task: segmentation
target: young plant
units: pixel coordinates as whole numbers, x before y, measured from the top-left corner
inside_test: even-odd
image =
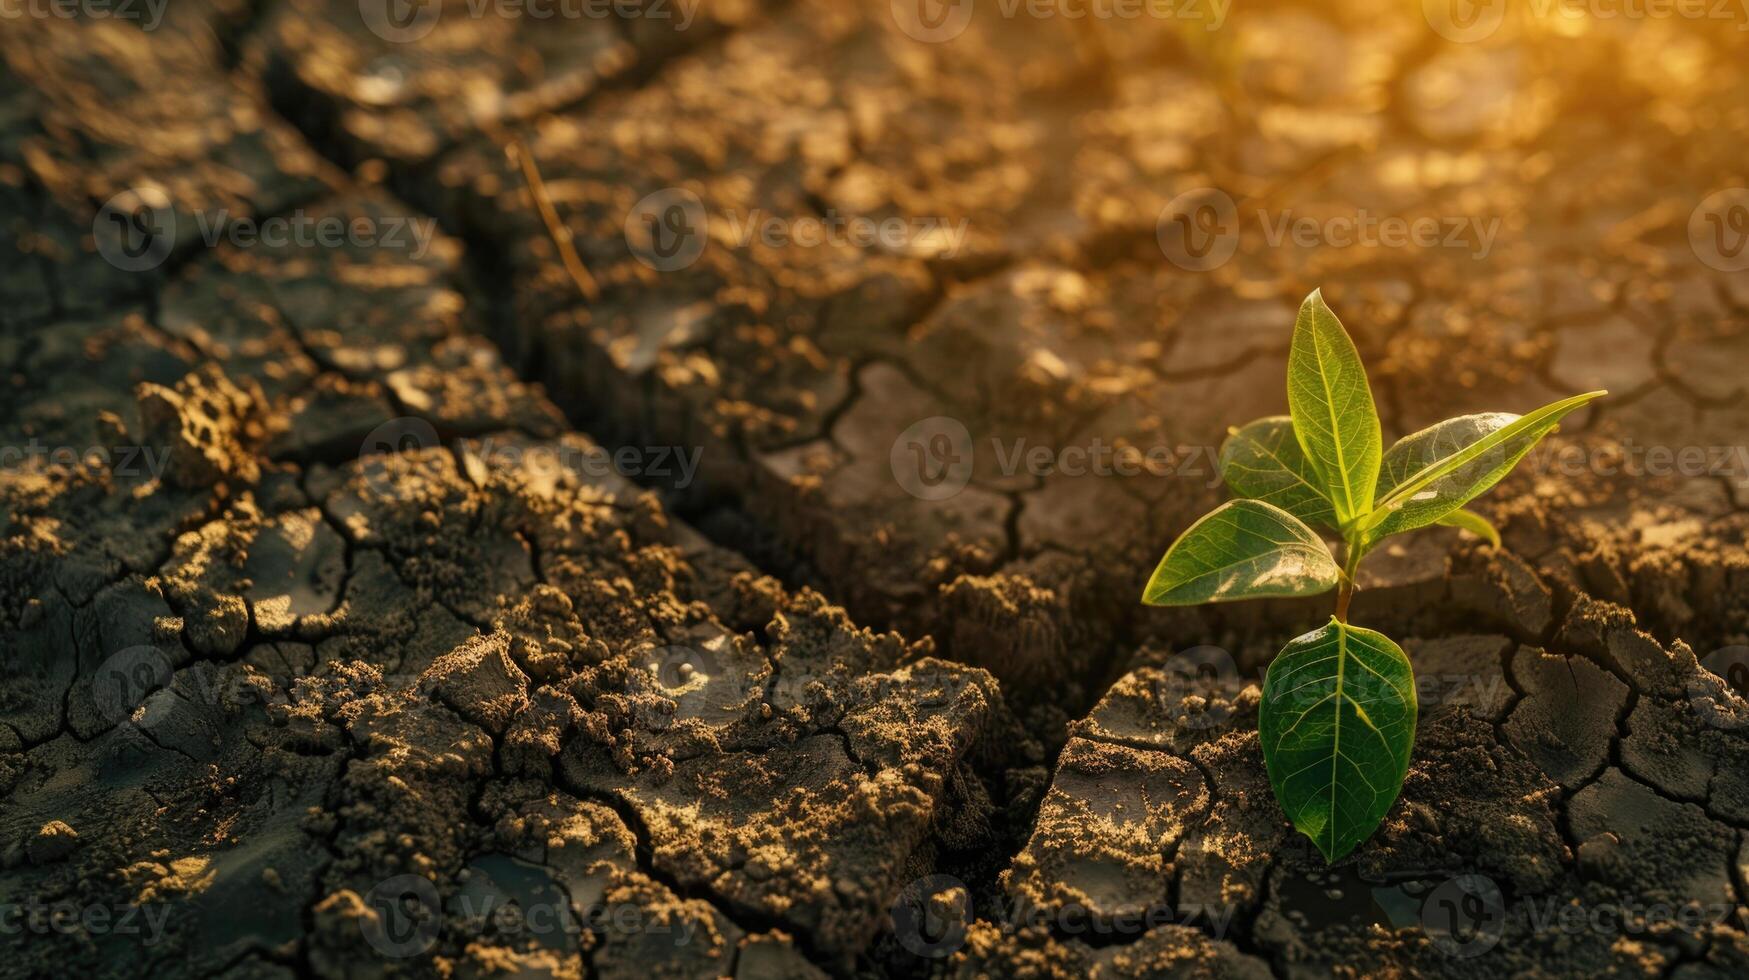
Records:
[[[1148,582],[1141,601],[1150,605],[1190,605],[1260,597],[1315,595],[1337,589],[1334,615],[1325,626],[1290,641],[1273,661],[1265,676],[1259,720],[1263,756],[1276,797],[1294,826],[1313,841],[1328,862],[1335,862],[1370,837],[1400,792],[1413,742],[1418,707],[1411,664],[1390,638],[1347,622],[1357,565],[1385,537],[1435,524],[1459,527],[1500,544],[1495,528],[1464,505],[1496,484],[1569,413],[1607,392],[1597,391],[1571,397],[1522,415],[1487,413],[1453,418],[1406,436],[1387,450],[1359,352],[1317,290],[1305,299],[1295,323],[1287,371],[1289,416],[1265,417],[1232,431],[1218,455],[1223,478],[1237,497],[1196,521],[1171,545]],[[1315,528],[1340,540],[1341,563]]]

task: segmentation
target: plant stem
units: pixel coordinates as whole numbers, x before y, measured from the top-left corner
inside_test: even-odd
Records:
[[[1363,553],[1351,540],[1344,545],[1344,564],[1342,569],[1336,608],[1334,615],[1338,622],[1346,624],[1348,620],[1349,607],[1355,590],[1355,578],[1356,570]]]

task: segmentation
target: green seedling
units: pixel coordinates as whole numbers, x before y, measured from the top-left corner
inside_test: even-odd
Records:
[[[1317,290],[1303,302],[1295,324],[1287,371],[1289,415],[1262,418],[1232,431],[1218,455],[1222,477],[1237,497],[1195,522],[1170,546],[1144,589],[1144,604],[1169,606],[1338,592],[1331,622],[1287,643],[1265,676],[1258,724],[1263,753],[1275,796],[1294,826],[1313,841],[1328,862],[1335,862],[1370,837],[1400,793],[1414,739],[1417,705],[1412,667],[1391,638],[1347,622],[1358,564],[1387,536],[1437,524],[1459,527],[1499,545],[1498,534],[1485,518],[1463,507],[1499,481],[1568,414],[1607,392],[1596,391],[1563,399],[1522,416],[1497,412],[1460,416],[1410,434],[1386,450],[1368,379],[1355,345]],[[1340,563],[1319,530],[1340,541]]]

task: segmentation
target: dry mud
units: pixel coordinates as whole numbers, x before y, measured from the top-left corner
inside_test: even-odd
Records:
[[[636,5],[633,15],[536,19],[430,4],[408,24],[344,0],[201,0],[171,7],[153,31],[124,19],[17,18],[0,35],[0,498],[0,976],[918,977],[1740,976],[1749,971],[1749,449],[1749,280],[1691,234],[1698,204],[1742,184],[1748,86],[1736,24],[1661,18],[1568,31],[1515,22],[1476,43],[1449,43],[1401,5],[1235,7],[1223,23],[1005,17],[981,4],[955,37],[923,43],[876,0]],[[1363,348],[1391,437],[1458,411],[1523,410],[1573,389],[1613,389],[1483,503],[1506,547],[1432,531],[1369,559],[1353,619],[1401,638],[1421,681],[1417,746],[1402,797],[1370,843],[1329,869],[1275,807],[1255,737],[1259,673],[1283,640],[1327,615],[1321,601],[1146,611],[1132,601],[1166,542],[1221,495],[1208,454],[1228,425],[1278,411],[1293,303],[1320,284]],[[1212,187],[1237,209],[1231,259],[1201,271],[1162,259],[1161,209]],[[1440,242],[1381,248],[1280,245],[1270,222],[1363,214],[1438,221]],[[527,145],[589,274],[573,282],[504,145]],[[280,217],[373,230],[376,240],[270,242],[223,232]],[[800,242],[767,234],[859,218],[896,222],[894,240]],[[1170,471],[1126,476],[1085,470],[1112,447],[1167,448]]]

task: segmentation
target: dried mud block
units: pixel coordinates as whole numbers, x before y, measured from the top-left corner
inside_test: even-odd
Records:
[[[1524,694],[1502,727],[1507,736],[1557,782],[1571,790],[1591,780],[1606,763],[1618,719],[1627,702],[1628,688],[1618,678],[1586,659],[1553,655],[1527,646],[1516,653],[1510,665],[1511,675]]]
[[[608,890],[604,897],[607,909],[635,910],[634,923],[609,925],[591,962],[600,977],[627,980],[656,976],[710,978],[727,976],[744,932],[708,902],[700,899],[683,899],[645,876],[636,875]]]
[[[1003,497],[969,481],[974,447],[953,441],[951,421],[944,433],[934,432],[928,420],[940,417],[944,408],[889,364],[871,364],[858,375],[860,394],[834,424],[829,441],[762,457],[760,461],[778,482],[773,491],[797,502],[775,517],[778,533],[787,539],[813,538],[805,553],[813,566],[848,586],[842,593],[852,608],[899,616],[928,602],[933,584],[955,567],[988,568],[1006,547],[1005,519],[1011,504]]]
[[[1552,623],[1553,599],[1551,591],[1525,560],[1509,550],[1494,550],[1485,551],[1460,551],[1453,556],[1450,591],[1452,601],[1505,627],[1515,636],[1523,638],[1539,638],[1545,635]]]
[[[1001,574],[994,576],[960,576],[941,589],[941,604],[954,623],[950,641],[960,660],[989,670],[1016,691],[1034,690],[1057,680],[1071,654],[1062,632],[1063,611],[1067,608],[1067,596],[1022,574]],[[1085,647],[1074,659],[1087,667]]]
[[[1698,805],[1673,802],[1621,772],[1610,771],[1572,797],[1570,808],[1573,835],[1583,842],[1601,838],[1602,853],[1588,862],[1588,869],[1616,887],[1657,901],[1729,907],[1737,901],[1730,870],[1735,857],[1735,835],[1729,828],[1710,820]]]
[[[1657,789],[1668,798],[1700,803],[1715,820],[1740,821],[1749,810],[1749,776],[1745,776],[1744,759],[1749,750],[1749,704],[1724,680],[1704,668],[1696,668],[1682,697],[1671,700],[1643,693],[1627,717],[1620,752],[1622,770]]]
[[[507,256],[525,311],[507,345],[516,351],[551,350],[546,379],[557,392],[585,385],[610,397],[592,410],[609,418],[652,419],[664,428],[643,438],[678,439],[689,427],[769,448],[818,434],[821,421],[844,396],[847,362],[822,349],[823,335],[839,322],[847,332],[899,335],[928,298],[928,277],[919,261],[880,247],[857,247],[844,235],[796,231],[805,245],[787,241],[800,222],[823,233],[835,215],[822,215],[809,200],[830,171],[849,157],[855,118],[834,96],[833,72],[858,63],[828,54],[835,42],[854,49],[856,27],[890,20],[890,12],[837,7],[791,11],[669,65],[653,83],[635,91],[608,93],[581,110],[546,119],[527,143],[602,295],[583,312],[516,172],[496,145],[477,142],[445,158],[431,183],[442,210],[510,245]],[[657,407],[626,403],[631,377],[653,379]],[[877,48],[865,68],[876,85],[896,69]],[[766,232],[782,228],[783,242]]]
[[[45,937],[15,937],[7,943],[7,959],[29,973],[47,973],[78,963],[93,969],[123,960],[149,969],[218,969],[252,950],[284,950],[301,940],[300,912],[315,897],[316,879],[326,859],[301,826],[308,807],[318,806],[339,769],[338,760],[290,753],[270,734],[262,708],[260,677],[245,667],[200,664],[164,678],[164,686],[87,743],[63,736],[30,750],[21,778],[8,792],[7,816],[0,819],[0,841],[12,842],[32,822],[31,869],[2,861],[9,899],[25,903],[71,902],[94,920],[84,941],[75,945]],[[66,827],[44,838],[41,827]]]
[[[143,438],[150,444],[167,447],[165,478],[183,488],[208,486],[230,480],[250,484],[260,477],[253,445],[262,440],[262,394],[246,382],[243,388],[232,382],[220,369],[210,367],[181,378],[173,389],[145,382],[137,391]]]
[[[77,674],[79,657],[73,638],[74,609],[67,602],[31,599],[22,609],[29,621],[6,623],[7,649],[5,668],[8,683],[0,688],[0,723],[16,742],[40,743],[58,733],[63,726],[62,706]]]
[[[851,680],[841,706],[817,705],[812,713],[790,712],[804,733],[794,742],[769,744],[769,737],[751,729],[736,741],[751,742],[744,751],[706,751],[693,757],[675,756],[658,766],[627,774],[596,748],[578,742],[561,756],[561,770],[570,785],[622,798],[648,830],[655,864],[687,887],[707,887],[731,905],[783,920],[808,938],[810,946],[835,954],[855,953],[873,939],[879,915],[897,894],[914,851],[925,841],[954,771],[977,741],[995,707],[992,683],[980,672],[936,661],[922,661],[909,669]],[[808,661],[795,656],[782,661],[784,673],[809,670]]]
[[[1186,756],[1198,746],[1228,734],[1239,726],[1242,718],[1255,718],[1260,678],[1244,677],[1229,653],[1217,647],[1201,646],[1176,653],[1160,666],[1131,671],[1112,685],[1085,718],[1072,723],[1071,734],[1096,742],[1156,749]]]
[[[1554,351],[1549,370],[1557,385],[1576,392],[1608,388],[1613,394],[1627,395],[1654,382],[1657,378],[1654,357],[1654,339],[1627,318],[1616,315],[1599,324],[1582,327],[1564,327],[1554,333]]]
[[[463,717],[497,736],[501,736],[512,717],[529,708],[528,679],[509,657],[509,637],[497,634],[487,638],[476,638],[434,662],[424,676],[433,685],[436,696]]]
[[[1122,677],[1084,720],[1070,725],[1072,737],[1060,760],[1031,841],[1008,872],[1007,887],[1016,900],[1042,909],[1054,921],[1098,922],[1129,935],[1161,921],[1183,923],[1205,917],[1224,924],[1260,899],[1264,874],[1286,837],[1278,813],[1246,803],[1270,792],[1255,737],[1256,685],[1241,676],[1224,652],[1204,647],[1182,653],[1159,668],[1143,668]]]
[[[1457,539],[1456,530],[1436,530],[1387,540],[1368,555],[1357,575],[1353,615],[1356,622],[1378,621],[1384,617],[1400,615],[1400,611],[1426,607],[1439,603],[1447,591],[1449,555]]]
[[[1516,694],[1504,671],[1505,658],[1515,647],[1514,641],[1502,635],[1464,635],[1431,640],[1405,639],[1403,646],[1411,661],[1415,676],[1418,713],[1426,717],[1436,710],[1451,707],[1463,708],[1480,718],[1496,723],[1504,721],[1509,707],[1515,702]]]
[[[277,213],[316,195],[334,179],[331,169],[285,123],[273,116],[253,83],[226,70],[219,34],[206,24],[208,8],[190,6],[173,11],[164,30],[147,30],[137,17],[14,17],[0,44],[0,90],[7,92],[6,125],[0,128],[0,160],[8,165],[0,183],[1,251],[39,269],[35,284],[7,282],[7,307],[18,296],[36,316],[108,310],[119,297],[145,294],[164,277],[164,262],[175,250],[196,247],[207,224]]]
[[[274,11],[255,38],[257,66],[280,109],[354,160],[377,159],[405,169],[428,164],[456,142],[573,105],[598,94],[603,86],[652,74],[665,57],[699,45],[757,17],[762,5],[754,0],[732,0],[707,4],[645,3],[608,7],[502,4],[488,8],[459,1],[432,4],[402,17],[386,2],[349,3],[342,0],[300,0]]]
[[[1170,906],[1165,861],[1209,808],[1210,795],[1201,774],[1185,760],[1156,751],[1071,739],[1059,758],[1052,787],[1042,803],[1035,832],[1004,877],[1008,894],[1024,909],[1040,908],[1095,920],[1134,919]]]
[[[0,342],[15,370],[4,380],[9,410],[0,425],[8,444],[26,451],[35,445],[45,462],[55,462],[53,451],[64,445],[73,457],[125,443],[121,433],[140,431],[136,386],[145,384],[173,387],[194,369],[198,351],[152,328],[143,309],[120,308],[102,315],[20,328],[14,336]],[[144,473],[157,461],[157,447],[149,459],[136,450],[129,459],[116,461]],[[8,465],[31,460],[8,458]]]

